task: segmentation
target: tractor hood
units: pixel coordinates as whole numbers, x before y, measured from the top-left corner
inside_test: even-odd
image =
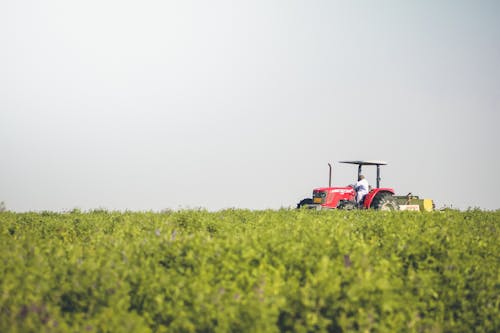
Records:
[[[325,187],[317,188],[313,189],[313,192],[324,192],[341,193],[346,191],[350,191],[349,192],[353,191],[353,188],[349,186],[345,186],[347,187]]]
[[[340,200],[351,200],[354,198],[355,192],[353,188],[349,186],[345,187],[327,187],[315,188],[313,191],[313,204],[319,204],[325,208],[336,208]]]

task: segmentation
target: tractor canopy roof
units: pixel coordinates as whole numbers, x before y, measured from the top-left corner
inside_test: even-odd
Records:
[[[383,161],[371,160],[356,160],[354,161],[338,161],[341,163],[353,164],[358,165],[387,165],[387,162]]]

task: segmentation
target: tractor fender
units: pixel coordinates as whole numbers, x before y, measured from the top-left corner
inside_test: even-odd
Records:
[[[395,192],[392,188],[376,188],[374,189],[373,189],[365,196],[363,204],[363,207],[367,209],[370,208],[374,198],[378,195],[382,193],[389,193],[394,196]]]

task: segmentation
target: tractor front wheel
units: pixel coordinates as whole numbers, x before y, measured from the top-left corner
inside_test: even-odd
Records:
[[[374,198],[372,203],[371,206],[373,209],[384,211],[394,211],[399,210],[399,206],[398,204],[391,194],[387,193],[381,193]]]
[[[341,200],[337,206],[337,209],[348,210],[353,210],[357,208],[356,202],[347,200]]]
[[[306,199],[302,199],[297,205],[297,209],[299,209],[305,206],[312,205],[313,203],[313,199],[311,198],[304,198]]]

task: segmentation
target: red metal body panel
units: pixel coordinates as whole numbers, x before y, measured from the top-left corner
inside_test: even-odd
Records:
[[[332,209],[336,208],[340,200],[348,200],[350,201],[355,199],[356,192],[352,187],[349,186],[345,187],[330,187],[318,188],[313,190],[313,197],[315,197],[315,193],[322,192],[327,194],[324,200],[321,204],[322,207]]]
[[[372,202],[376,195],[382,192],[390,193],[393,195],[395,194],[394,190],[391,188],[376,188],[374,189],[373,189],[366,195],[364,200],[363,207],[367,209],[371,207]]]

